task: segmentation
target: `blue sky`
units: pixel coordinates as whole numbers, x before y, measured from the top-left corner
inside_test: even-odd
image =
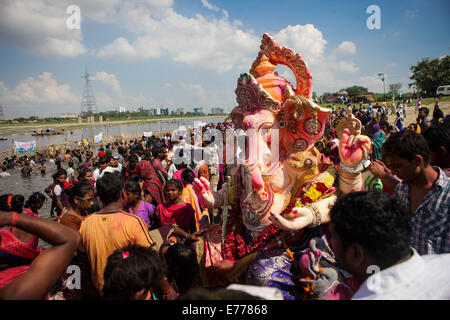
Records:
[[[278,44],[289,47],[303,56],[312,72],[314,91],[320,94],[353,85],[361,85],[374,92],[383,92],[383,85],[376,73],[385,72],[387,89],[390,83],[401,83],[403,92],[408,90],[410,67],[425,57],[437,58],[450,53],[450,2],[445,0],[374,1],[354,0],[236,1],[226,0],[96,0],[5,0],[0,13],[0,102],[7,118],[36,115],[43,116],[58,116],[62,113],[80,111],[85,65],[93,76],[92,86],[96,97],[98,110],[113,110],[125,105],[130,111],[141,106],[148,108],[166,106],[171,110],[181,107],[188,111],[195,107],[203,107],[207,112],[213,107],[222,107],[229,112],[236,104],[234,92],[239,74],[248,71],[259,50],[262,33],[269,33]],[[71,4],[80,7],[81,25],[79,30],[69,30],[65,24],[70,15],[66,11]],[[368,30],[366,22],[370,15],[366,10],[371,4],[380,7],[381,29]],[[289,80],[293,80],[290,70],[280,65],[277,71]]]

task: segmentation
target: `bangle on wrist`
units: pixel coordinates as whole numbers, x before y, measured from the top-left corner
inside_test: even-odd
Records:
[[[311,210],[311,211],[313,215],[313,221],[311,225],[309,226],[312,228],[314,228],[320,225],[321,224],[321,220],[320,213],[315,205],[311,205],[307,207]]]
[[[11,223],[10,221],[10,226],[15,226],[18,220],[19,216],[17,212],[12,212]]]

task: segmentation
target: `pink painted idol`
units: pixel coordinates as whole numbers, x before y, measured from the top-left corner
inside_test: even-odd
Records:
[[[360,135],[361,124],[351,113],[336,130],[340,140],[339,151],[341,162],[337,168],[315,148],[314,144],[323,136],[330,109],[321,107],[312,101],[312,76],[306,63],[300,55],[285,47],[279,46],[269,35],[263,34],[261,49],[249,72],[241,75],[238,79],[236,93],[238,106],[233,109],[231,118],[236,128],[243,129],[248,136],[245,163],[227,165],[235,175],[217,192],[212,192],[206,179],[195,179],[194,186],[201,202],[210,208],[223,208],[222,226],[211,226],[204,238],[204,251],[201,258],[203,283],[207,286],[236,282],[280,288],[285,299],[349,299],[356,288],[355,280],[336,265],[328,231],[329,211],[339,195],[361,190],[363,186],[361,178],[362,162],[371,151],[371,142],[368,137]],[[297,83],[296,87],[276,73],[276,66],[282,64],[292,69]]]

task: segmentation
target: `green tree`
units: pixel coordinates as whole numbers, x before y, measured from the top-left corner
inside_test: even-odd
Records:
[[[411,87],[415,87],[416,91],[427,96],[434,96],[436,92],[437,87],[441,85],[450,84],[450,56],[447,55],[443,57],[434,59],[425,58],[416,65],[410,67],[412,74],[409,78],[414,81],[408,85]]]
[[[400,90],[402,86],[402,84],[400,83],[393,83],[395,84],[390,84],[389,87],[389,93],[394,93],[396,96],[397,94]]]
[[[355,86],[345,88],[338,91],[347,91],[350,96],[358,94],[363,94],[368,93],[368,89],[364,87],[360,86],[359,86],[353,85]]]

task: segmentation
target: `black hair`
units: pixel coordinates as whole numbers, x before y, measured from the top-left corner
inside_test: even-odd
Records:
[[[185,181],[191,184],[194,182],[195,176],[194,172],[190,169],[188,168],[183,170],[181,176],[183,181]]]
[[[79,181],[85,179],[86,176],[88,172],[90,172],[92,171],[88,168],[82,167],[79,172],[78,179]]]
[[[120,196],[123,189],[123,180],[121,174],[117,172],[105,172],[103,176],[96,181],[96,185],[97,193],[101,200],[104,205],[107,205],[118,200]]]
[[[169,185],[175,186],[179,191],[181,191],[183,190],[182,182],[177,179],[169,179],[166,183],[164,187],[164,192]]]
[[[43,193],[38,192],[34,192],[28,199],[25,203],[24,206],[24,208],[29,208],[33,205],[43,202],[45,202],[46,198]]]
[[[183,294],[187,292],[195,281],[199,274],[199,267],[196,254],[192,246],[178,243],[170,246],[166,252],[164,257],[168,268],[168,277],[169,281],[175,281],[180,294]]]
[[[384,143],[382,147],[382,155],[384,160],[386,156],[395,155],[409,161],[413,161],[416,155],[420,155],[423,159],[425,167],[430,163],[430,150],[427,143],[426,139],[421,135],[414,132],[410,130],[401,130],[401,131],[393,133]]]
[[[64,175],[68,176],[67,175],[67,171],[65,169],[59,168],[52,176],[55,181],[59,176]]]
[[[388,268],[406,256],[410,251],[410,245],[412,233],[412,228],[411,215],[399,200],[395,197],[387,193],[379,191],[362,191],[350,193],[338,199],[330,212],[331,221],[333,222],[335,231],[341,240],[344,251],[351,243],[358,243],[374,259],[376,264],[382,269]]]
[[[389,126],[389,123],[388,122],[383,120],[384,121],[380,121],[380,127],[381,129],[386,128],[386,130]]]
[[[69,161],[68,164],[69,167],[73,167],[73,162],[71,161]]]
[[[25,199],[23,195],[5,194],[4,194],[0,196],[0,210],[3,211],[9,212],[13,211],[15,212],[22,213],[23,208]]]
[[[108,300],[131,300],[135,298],[137,293],[144,289],[149,290],[167,273],[167,268],[160,258],[158,253],[151,248],[137,245],[129,245],[129,246],[116,250],[108,258],[104,273],[103,299]]]
[[[420,109],[419,107],[419,112],[423,111],[427,117],[429,114],[429,109],[426,107],[421,107]]]
[[[128,180],[128,181],[125,186],[125,190],[128,192],[135,194],[136,194],[139,196],[141,196],[142,190],[139,183],[137,181],[133,180]]]
[[[136,166],[139,161],[137,156],[135,155],[130,155],[129,157],[128,155],[127,162],[128,162],[127,169],[128,172],[133,172]]]
[[[158,146],[154,146],[152,149],[152,154],[154,158],[158,158],[159,154],[164,153],[162,147]]]
[[[433,152],[437,152],[441,146],[445,147],[450,154],[450,123],[439,123],[437,124],[433,124],[429,127],[422,133],[427,142],[429,147]]]
[[[95,191],[90,183],[91,182],[83,181],[69,187],[65,189],[65,191],[68,195],[69,197],[68,201],[71,205],[75,205],[75,201],[74,201],[76,197],[82,198],[83,197],[90,191]]]
[[[99,160],[99,164],[104,164],[109,163],[111,159],[110,158],[109,156],[105,155],[103,156],[101,156]]]

